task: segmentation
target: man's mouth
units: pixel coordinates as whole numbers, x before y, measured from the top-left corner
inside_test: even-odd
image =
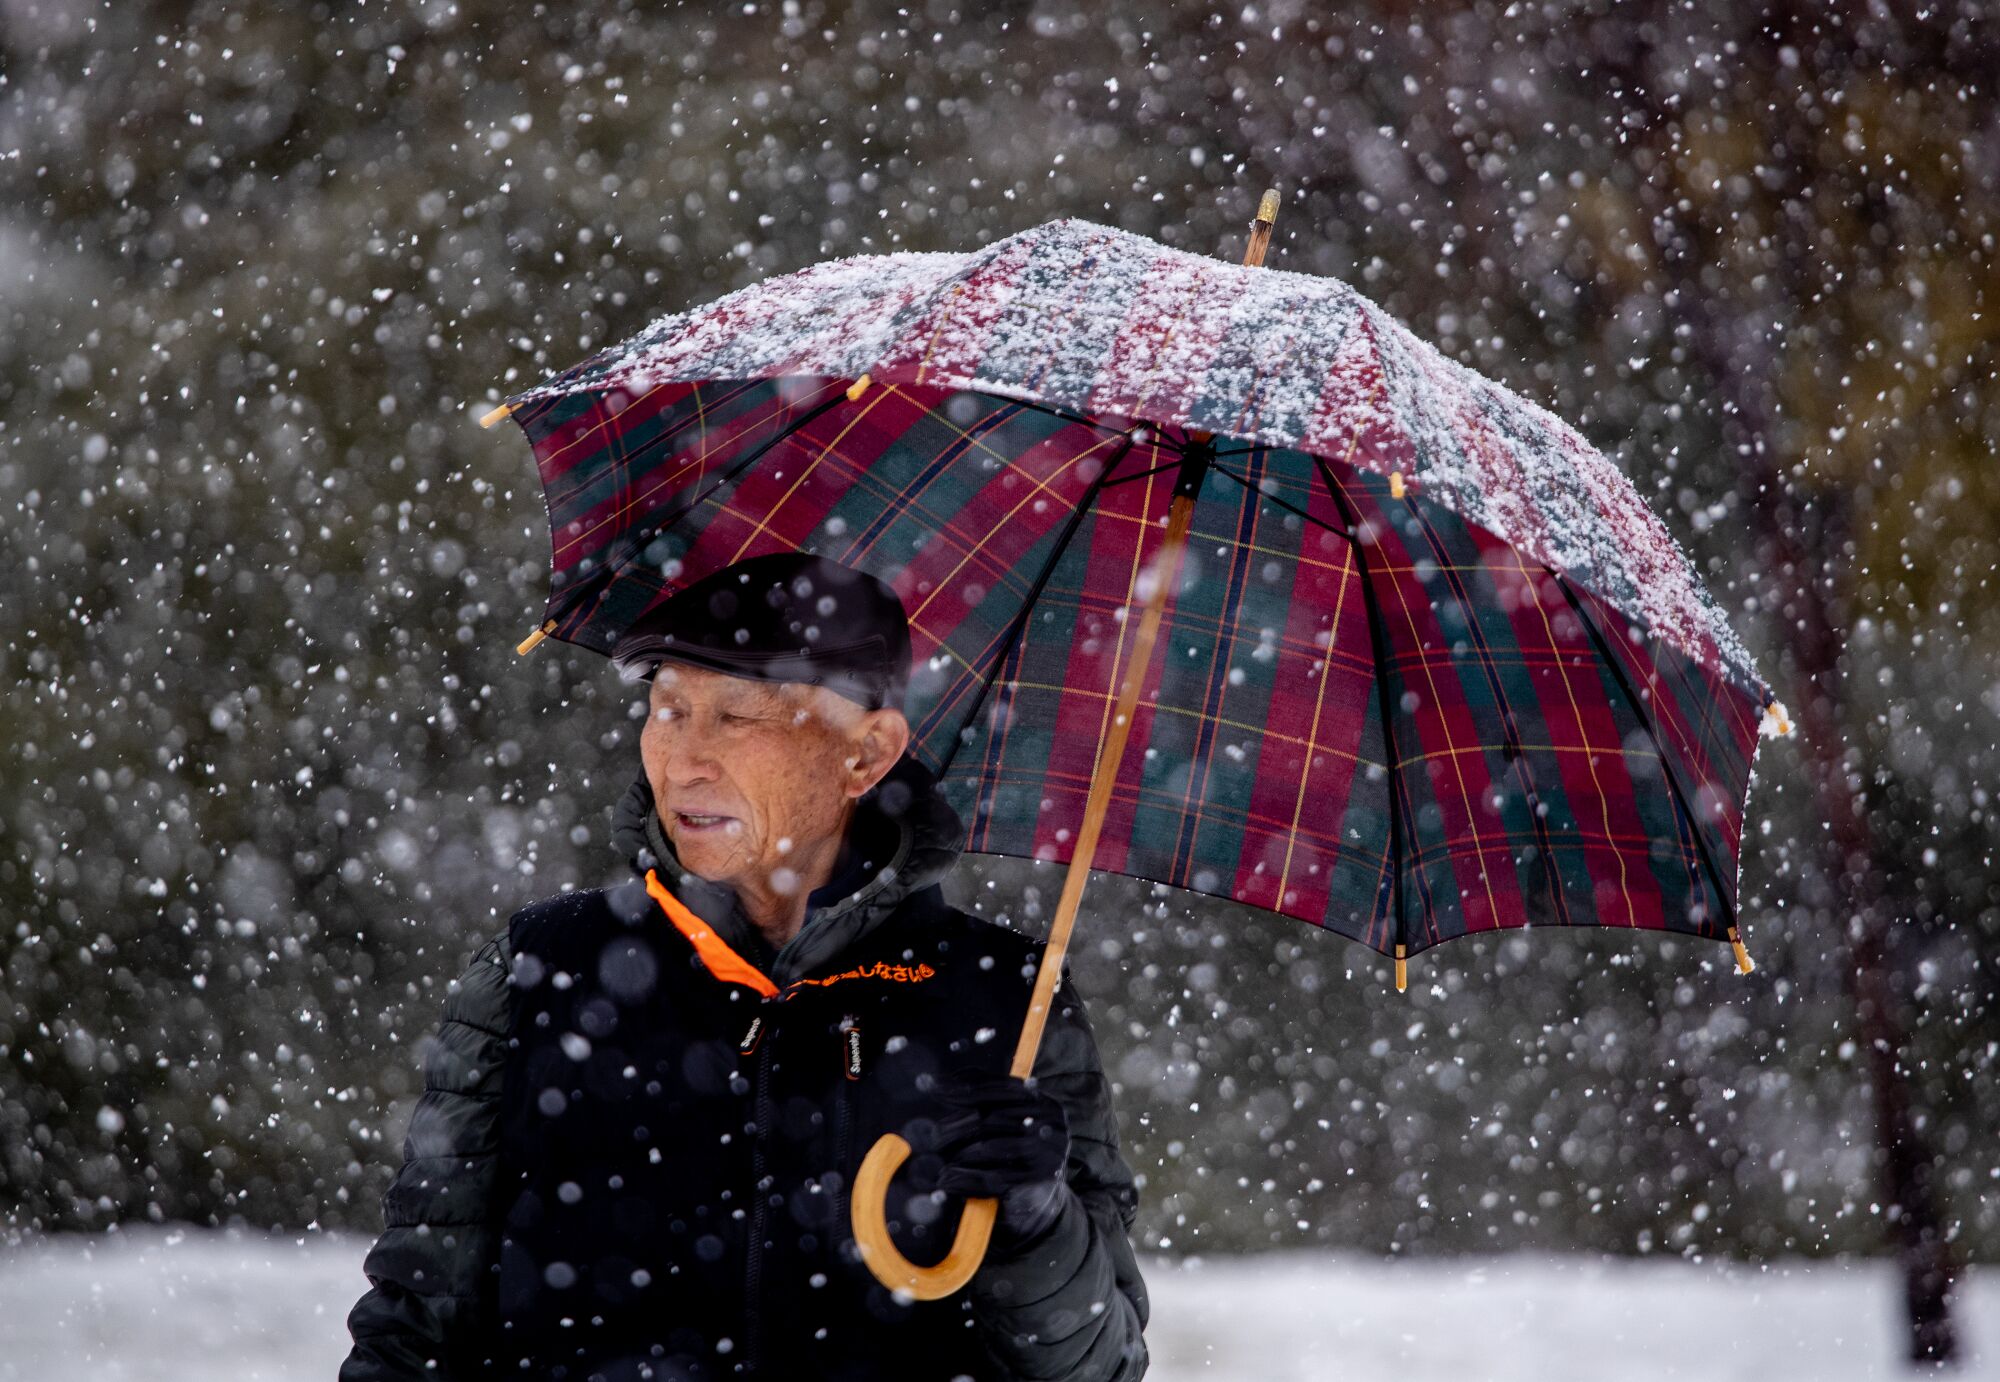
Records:
[[[724,815],[714,815],[676,811],[675,815],[682,829],[693,831],[704,831],[718,829],[730,824],[734,818]]]

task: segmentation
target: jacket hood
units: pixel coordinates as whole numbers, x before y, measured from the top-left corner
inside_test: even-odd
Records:
[[[610,846],[641,876],[655,868],[663,882],[733,948],[782,986],[828,963],[876,927],[912,896],[937,885],[958,862],[966,833],[959,817],[938,791],[935,778],[921,763],[906,754],[877,786],[858,801],[841,856],[828,887],[815,891],[799,934],[775,954],[741,909],[732,890],[684,870],[660,824],[650,783],[642,770],[614,807]]]

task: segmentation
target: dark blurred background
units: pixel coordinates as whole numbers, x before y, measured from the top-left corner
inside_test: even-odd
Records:
[[[971,248],[1053,217],[1078,215],[1234,260],[1262,188],[1284,193],[1270,267],[1344,278],[1450,354],[1564,415],[1620,463],[1692,554],[1801,726],[1760,758],[1740,879],[1754,976],[1737,977],[1725,947],[1544,930],[1425,954],[1400,997],[1379,957],[1303,926],[1106,877],[1087,896],[1076,965],[1118,1086],[1148,1248],[1224,1252],[1319,1244],[1414,1255],[1524,1248],[1747,1256],[1914,1251],[2000,1261],[2000,889],[1992,792],[2000,774],[2000,265],[2000,31],[1973,5],[1706,3],[916,3],[291,5],[0,0],[0,659],[8,677],[0,815],[0,1223],[13,1235],[145,1219],[375,1230],[446,984],[516,906],[621,874],[606,842],[610,807],[637,769],[638,698],[598,659],[557,644],[514,655],[544,607],[548,535],[528,447],[474,422],[495,400],[666,314],[828,256]],[[1038,931],[1056,871],[975,860],[960,899]]]

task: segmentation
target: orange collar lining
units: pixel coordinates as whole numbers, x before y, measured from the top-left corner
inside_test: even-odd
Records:
[[[779,997],[780,991],[770,978],[735,951],[707,924],[670,893],[657,877],[656,871],[649,869],[646,876],[647,890],[670,922],[686,937],[710,972],[720,981],[749,987],[767,999]]]

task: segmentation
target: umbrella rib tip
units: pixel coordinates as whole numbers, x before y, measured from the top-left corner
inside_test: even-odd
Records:
[[[1731,944],[1739,974],[1748,975],[1754,971],[1755,965],[1742,941],[1737,927],[1731,926],[1728,931],[1728,939]]]
[[[1788,737],[1793,731],[1793,726],[1783,702],[1773,698],[1766,702],[1765,712],[1771,728],[1775,730],[1775,737]]]
[[[556,628],[556,622],[552,617],[530,633],[516,648],[517,655],[524,656],[530,652]]]

